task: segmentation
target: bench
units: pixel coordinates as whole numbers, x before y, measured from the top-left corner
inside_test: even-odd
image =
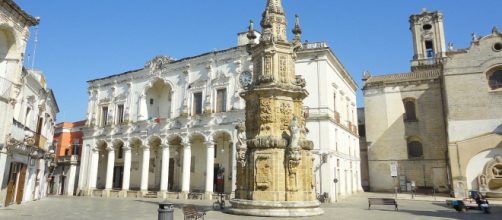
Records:
[[[188,206],[184,206],[182,209],[184,217],[184,220],[187,220],[192,219],[190,220],[204,219],[204,216],[207,214],[204,212],[199,211],[192,205],[186,205]]]
[[[369,203],[368,209],[371,209],[371,206],[374,205],[393,205],[395,206],[395,210],[398,211],[398,205],[395,199],[385,198],[368,198],[368,205]]]
[[[187,197],[189,198],[187,199],[198,199],[202,200],[203,198],[204,193],[200,192],[202,191],[195,190],[191,192],[189,192]]]

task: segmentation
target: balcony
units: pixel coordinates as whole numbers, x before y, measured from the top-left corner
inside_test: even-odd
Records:
[[[13,124],[11,128],[11,138],[13,138],[22,143],[25,145],[32,145],[44,150],[47,151],[48,149],[46,148],[47,138],[40,134],[37,134],[33,131],[27,127],[25,126],[20,122],[14,119]]]
[[[60,157],[57,159],[57,163],[59,164],[63,164],[74,163],[78,162],[78,155],[67,155],[65,156]]]
[[[47,142],[47,138],[43,136],[40,134],[35,134],[35,146],[36,146],[41,149],[46,150],[48,150],[45,147]]]

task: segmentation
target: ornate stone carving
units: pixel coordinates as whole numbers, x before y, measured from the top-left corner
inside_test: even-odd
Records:
[[[270,162],[271,157],[268,155],[258,155],[255,162],[256,184],[256,188],[263,191],[268,189],[270,186],[270,182],[272,178],[271,161]]]
[[[222,72],[218,72],[218,73],[215,79],[212,80],[211,83],[213,86],[220,86],[228,84],[228,83],[230,79],[230,77],[228,77]]]
[[[174,60],[173,58],[165,56],[157,56],[152,60],[150,61],[145,64],[145,68],[146,68],[150,70],[150,73],[154,73],[167,67],[167,65],[173,62]]]
[[[282,102],[280,105],[279,109],[280,125],[281,123],[280,129],[283,130],[287,130],[289,125],[291,121],[292,115],[292,111],[291,104],[286,102]]]
[[[272,122],[272,120],[273,114],[272,116],[273,111],[272,100],[268,98],[264,98],[260,99],[260,121],[263,123],[268,123]]]

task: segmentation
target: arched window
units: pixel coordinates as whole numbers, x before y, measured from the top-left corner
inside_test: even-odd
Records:
[[[498,70],[493,71],[487,75],[490,88],[493,90],[502,88],[502,69],[496,69]]]
[[[407,121],[417,121],[415,99],[411,98],[407,98],[403,100],[404,107],[405,109],[404,120]]]
[[[422,144],[419,140],[415,139],[409,139],[407,144],[408,154],[408,158],[412,159],[413,158],[419,158],[423,157],[423,149]]]

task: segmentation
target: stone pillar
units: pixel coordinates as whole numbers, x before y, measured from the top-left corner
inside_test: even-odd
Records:
[[[143,191],[148,191],[148,184],[149,168],[150,154],[150,150],[149,146],[145,146],[147,145],[143,146],[142,164],[141,171],[141,179],[140,190]]]
[[[123,149],[124,155],[124,168],[123,173],[122,190],[124,191],[128,191],[130,186],[130,182],[131,166],[131,148],[129,145],[129,143],[124,143]]]
[[[77,163],[78,165],[77,157],[79,156],[72,156],[70,162],[70,167],[68,171],[68,183],[66,187],[66,191],[65,195],[69,196],[73,196],[74,190],[76,173],[77,169]]]
[[[205,142],[206,150],[206,183],[205,192],[206,196],[208,199],[212,199],[212,195],[214,191],[213,189],[214,183],[214,163],[215,151],[214,142],[208,141],[209,142]]]
[[[109,190],[112,189],[113,185],[113,175],[114,171],[115,155],[115,151],[113,147],[114,146],[109,146],[108,148],[107,146],[108,154],[107,166],[106,179],[105,190]]]
[[[183,159],[182,178],[182,193],[188,193],[190,190],[190,185],[191,159],[191,143],[184,143],[183,154]]]
[[[89,185],[89,189],[92,190],[96,188],[97,182],[98,169],[99,161],[99,150],[96,145],[92,150],[92,152],[91,157],[92,155],[91,164],[90,176],[89,181],[90,181]]]
[[[168,190],[168,186],[169,168],[169,145],[165,144],[167,145],[162,145],[162,160],[161,175],[161,179],[160,188],[161,192],[167,191]]]
[[[236,141],[233,141],[232,144],[232,156],[231,167],[232,171],[231,184],[231,192],[232,196],[235,195],[236,186],[237,172],[237,160],[236,145]]]

